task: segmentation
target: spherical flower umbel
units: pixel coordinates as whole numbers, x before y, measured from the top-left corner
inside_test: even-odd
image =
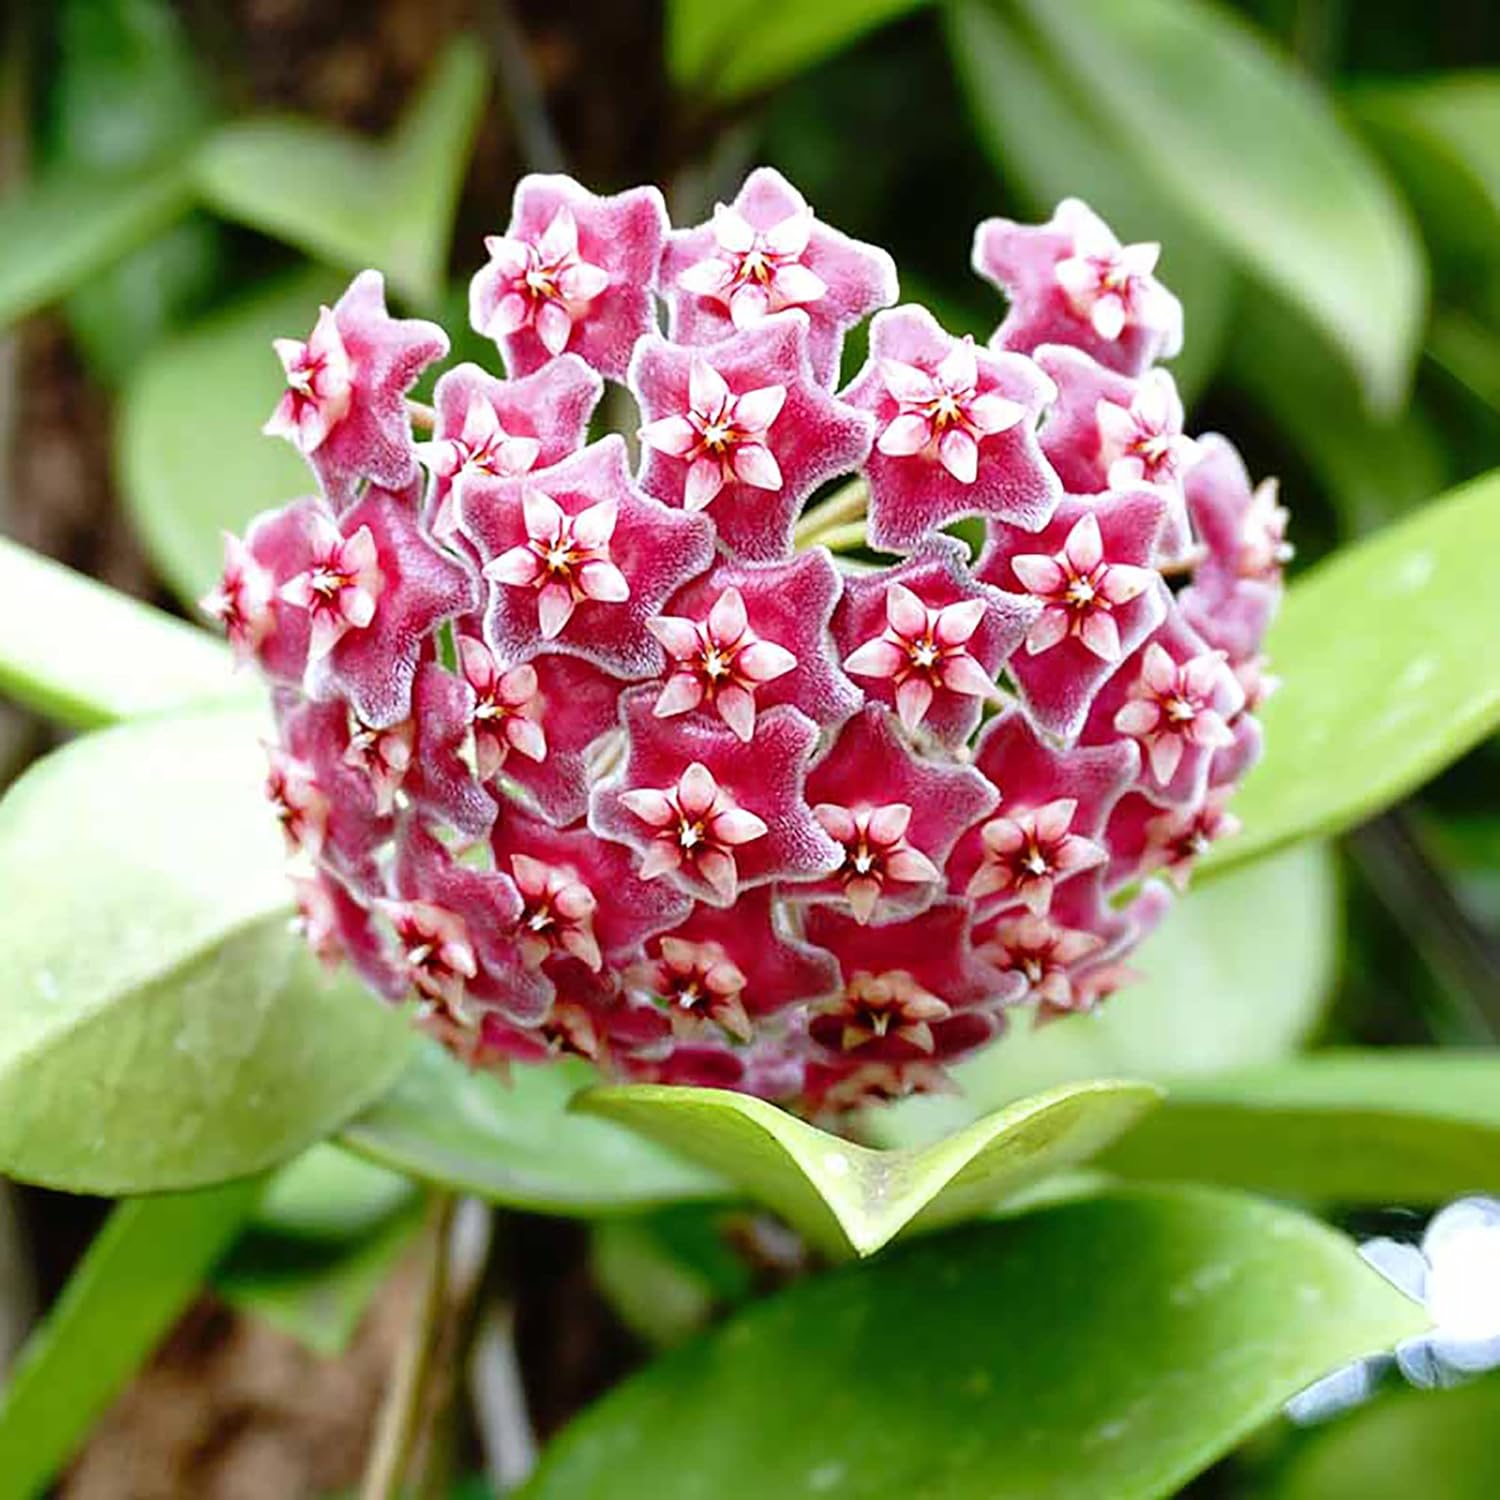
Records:
[[[1238,828],[1228,803],[1262,742],[1253,711],[1272,685],[1261,649],[1289,553],[1275,485],[1253,485],[1227,439],[1188,436],[1172,377],[1155,363],[1179,346],[1182,309],[1157,278],[1157,246],[1124,244],[1073,199],[1042,227],[989,220],[976,236],[976,265],[1010,300],[987,347],[898,300],[891,258],[825,224],[785,178],[763,167],[705,225],[672,231],[654,187],[600,198],[565,177],[527,177],[470,290],[473,326],[500,346],[507,376],[465,363],[441,374],[430,409],[406,401],[415,379],[449,347],[441,329],[388,315],[378,274],[366,271],[302,338],[277,341],[287,387],[267,426],[306,456],[319,488],[226,540],[224,576],[203,606],[273,687],[266,793],[285,836],[301,930],[324,963],[344,962],[472,1065],[500,1068],[576,1053],[619,1078],[736,1088],[821,1116],[946,1085],[952,1064],[999,1035],[1015,1010],[1044,1020],[1095,1007],[1132,977],[1125,961],[1214,843]],[[620,433],[587,440],[606,381],[627,382],[640,408],[638,465]],[[870,360],[845,391],[833,391],[843,335],[871,313]]]

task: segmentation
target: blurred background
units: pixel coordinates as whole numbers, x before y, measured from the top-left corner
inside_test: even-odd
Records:
[[[1044,218],[1062,195],[1086,197],[1124,238],[1162,241],[1161,276],[1185,301],[1188,347],[1175,367],[1194,429],[1233,432],[1254,475],[1280,474],[1300,567],[1500,463],[1500,70],[1500,8],[1477,0],[1272,0],[1209,8],[1187,0],[672,0],[662,5],[581,0],[54,0],[8,0],[0,55],[0,532],[142,597],[186,614],[218,573],[219,536],[305,484],[295,454],[258,436],[281,381],[268,339],[300,332],[355,268],[380,266],[400,306],[445,322],[462,357],[495,366],[494,350],[466,333],[465,287],[522,171],[567,170],[598,191],[659,181],[678,224],[698,222],[761,161],[785,171],[827,221],[896,254],[906,300],[926,301],[953,330],[987,335],[1002,306],[967,269],[972,226],[990,214]],[[1007,1045],[973,1072],[975,1095],[997,1101],[1080,1072],[1205,1068],[1268,1059],[1311,1040],[1467,1045],[1500,1041],[1500,750],[1486,744],[1413,799],[1333,847],[1298,848],[1198,894],[1140,962],[1148,982],[1086,1035],[1063,1027]],[[388,1362],[411,1205],[373,1178],[355,1196],[362,1259],[334,1234],[310,1257],[293,1208],[269,1209],[253,1274],[228,1270],[101,1428],[60,1492],[68,1497],[321,1495],[355,1481]],[[690,1222],[592,1242],[584,1228],[516,1218],[517,1343],[538,1431],[547,1433],[673,1330],[617,1294],[664,1241],[696,1267],[699,1303],[716,1308],[786,1274],[783,1248],[754,1227],[747,1253],[727,1257]],[[54,1295],[101,1216],[100,1205],[0,1184],[0,1361]],[[0,704],[0,785],[52,742],[43,723]],[[1257,1493],[1255,1449],[1194,1485],[1194,1494]],[[1391,1216],[1352,1213],[1352,1229],[1388,1228]]]

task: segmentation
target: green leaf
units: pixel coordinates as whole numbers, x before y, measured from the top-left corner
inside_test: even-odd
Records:
[[[1154,1107],[1160,1093],[1150,1085],[1104,1080],[1057,1089],[984,1118],[929,1147],[883,1151],[858,1145],[809,1125],[776,1106],[750,1096],[706,1088],[636,1085],[595,1089],[579,1097],[575,1107],[624,1123],[741,1184],[755,1199],[775,1209],[813,1243],[832,1255],[870,1255],[911,1225],[929,1229],[975,1215],[1053,1172],[1087,1161]]]
[[[387,1086],[407,1055],[407,1025],[350,979],[329,981],[288,926],[291,904],[278,832],[263,800],[260,716],[219,711],[139,721],[74,742],[32,767],[0,803],[0,944],[7,956],[7,982],[0,990],[0,1172],[69,1190],[115,1194],[198,1186],[274,1166],[330,1132]]]
[[[1500,1380],[1492,1377],[1455,1390],[1397,1393],[1309,1435],[1281,1474],[1256,1491],[1267,1500],[1410,1500],[1424,1496],[1442,1500],[1491,1500],[1500,1490]]]
[[[307,1242],[254,1229],[238,1243],[213,1277],[213,1288],[237,1311],[261,1319],[323,1357],[337,1356],[347,1348],[373,1300],[419,1232],[424,1216],[419,1203],[411,1203],[353,1238]]]
[[[273,337],[304,332],[314,321],[319,304],[337,298],[341,279],[332,272],[306,269],[270,283],[154,351],[125,388],[117,433],[115,470],[137,533],[158,569],[184,603],[193,603],[211,587],[222,566],[222,532],[240,532],[253,516],[314,489],[312,475],[291,445],[260,431],[285,383],[270,343]]]
[[[255,1226],[286,1238],[339,1241],[351,1240],[387,1221],[414,1197],[417,1186],[407,1178],[329,1143],[319,1143],[279,1170],[272,1178],[255,1215]]]
[[[247,686],[232,677],[229,652],[214,637],[0,537],[0,669],[0,692],[76,728],[93,728],[119,720],[245,695]]]
[[[1425,503],[1443,487],[1448,472],[1439,438],[1418,409],[1385,416],[1372,415],[1362,407],[1354,379],[1337,357],[1317,341],[1309,325],[1289,308],[1268,305],[1236,323],[1230,341],[1226,372],[1235,385],[1275,420],[1326,490],[1342,530],[1351,536],[1366,533]]]
[[[187,166],[183,161],[171,160],[137,172],[52,172],[0,200],[0,242],[6,249],[0,260],[0,329],[68,292],[182,216],[191,203]]]
[[[257,1178],[202,1192],[133,1200],[116,1208],[88,1251],[49,1316],[24,1347],[0,1400],[0,1500],[25,1500],[41,1491],[71,1456],[99,1416],[193,1300],[208,1272],[239,1232],[263,1184]]]
[[[1205,386],[1218,360],[1233,309],[1236,277],[1227,259],[1172,197],[1121,156],[1114,135],[1092,111],[1087,99],[1072,89],[1053,61],[1034,46],[996,0],[959,0],[945,9],[950,53],[982,146],[1016,188],[1032,213],[1044,218],[1064,196],[1082,196],[1128,241],[1147,239],[1163,244],[1162,276],[1184,302],[1187,335],[1183,353],[1173,364],[1173,373],[1187,401]]]
[[[1207,868],[1226,866],[1314,834],[1340,832],[1398,800],[1473,747],[1500,724],[1500,656],[1487,655],[1482,643],[1500,638],[1500,595],[1489,573],[1490,555],[1500,540],[1500,476],[1500,470],[1458,489],[1360,543],[1347,547],[1296,581],[1269,636],[1268,650],[1284,685],[1262,709],[1267,751],[1234,805],[1245,831],[1209,853]]]
[[[722,1198],[730,1193],[725,1183],[605,1121],[568,1113],[569,1099],[595,1076],[583,1065],[517,1066],[510,1082],[469,1070],[431,1041],[417,1045],[396,1083],[342,1131],[342,1142],[365,1157],[390,1168],[504,1205],[538,1212],[585,1217],[622,1212],[692,1198]]]
[[[1109,1151],[1099,1165],[1127,1176],[1200,1180],[1307,1199],[1370,1203],[1438,1204],[1471,1191],[1500,1191],[1500,1050],[1456,1051],[1384,1049],[1325,1053],[1217,1077],[1185,1080],[1170,1086],[1165,1106]]]
[[[343,131],[302,119],[262,119],[229,124],[209,139],[195,163],[197,189],[215,210],[352,271],[372,266],[385,272],[394,287],[414,301],[431,306],[440,296],[458,196],[486,93],[486,67],[479,48],[463,37],[452,41],[389,139],[379,146]]]
[[[1435,362],[1493,412],[1500,414],[1500,335],[1485,323],[1463,311],[1446,309],[1434,318],[1429,338],[1428,353]]]
[[[1193,1189],[1113,1193],[911,1244],[876,1262],[817,1277],[747,1311],[713,1336],[688,1344],[619,1387],[560,1435],[524,1495],[529,1500],[608,1494],[609,1500],[845,1496],[862,1500],[1037,1500],[1145,1500],[1173,1492],[1275,1413],[1285,1399],[1333,1367],[1421,1331],[1424,1314],[1360,1260],[1350,1242],[1309,1219],[1253,1199]]]
[[[1314,842],[1196,886],[1129,960],[1142,977],[1097,1013],[1067,1017],[1037,1029],[1018,1024],[1003,1040],[955,1070],[962,1093],[914,1100],[867,1115],[866,1126],[881,1143],[908,1145],[937,1138],[987,1111],[1048,1087],[1098,1077],[1177,1078],[1278,1061],[1304,1042],[1316,1024],[1336,971],[1339,906],[1335,863],[1328,848]]]
[[[1350,106],[1410,196],[1420,224],[1435,253],[1463,262],[1494,267],[1500,238],[1500,72],[1448,72],[1433,78],[1359,87],[1352,95]]]
[[[799,0],[667,0],[667,66],[675,84],[726,102],[766,90],[847,47],[870,31],[920,7],[926,0],[821,0],[815,5]]]
[[[1200,0],[1021,0],[1032,25],[1112,126],[1111,142],[1134,158],[1246,270],[1300,309],[1348,358],[1373,409],[1394,409],[1407,387],[1423,319],[1426,270],[1409,216],[1376,164],[1312,82],[1281,58],[1242,20]]]

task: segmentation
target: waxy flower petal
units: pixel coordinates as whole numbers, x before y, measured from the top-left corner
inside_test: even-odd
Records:
[[[670,307],[670,337],[679,344],[709,345],[786,308],[799,308],[809,317],[809,354],[817,382],[830,387],[836,379],[843,333],[875,310],[893,304],[898,294],[895,264],[884,250],[849,238],[819,221],[800,193],[778,171],[762,166],[749,175],[732,204],[719,204],[708,224],[670,234],[662,263],[662,289]]]
[[[355,498],[363,480],[391,490],[402,490],[416,475],[416,459],[404,400],[424,368],[448,353],[448,338],[440,327],[418,319],[392,319],[386,311],[383,279],[377,271],[361,272],[332,309],[324,308],[306,343],[285,339],[277,341],[277,353],[287,374],[288,386],[264,431],[288,438],[306,457],[332,506],[343,507]]]
[[[802,503],[819,484],[858,465],[869,450],[872,424],[867,416],[831,396],[814,377],[808,355],[808,321],[802,312],[790,311],[771,316],[705,349],[687,349],[653,336],[640,341],[628,377],[643,412],[641,487],[662,502],[709,514],[725,547],[741,557],[763,561],[790,553],[793,525]]]
[[[514,196],[511,221],[505,235],[486,239],[490,262],[474,276],[470,288],[470,321],[476,331],[497,341],[511,376],[526,376],[563,352],[573,352],[606,377],[622,379],[636,341],[655,325],[653,290],[668,225],[663,199],[657,189],[643,186],[609,197],[597,197],[566,176],[533,174],[521,179]]]

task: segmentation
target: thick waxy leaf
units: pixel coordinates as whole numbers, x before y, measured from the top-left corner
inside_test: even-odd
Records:
[[[873,29],[923,5],[927,0],[823,0],[811,5],[798,0],[669,0],[667,7],[667,52],[670,75],[683,88],[727,101],[760,92],[839,51]]]
[[[1128,962],[1142,977],[1094,1014],[1065,1017],[1033,1030],[1022,1022],[1001,1042],[955,1070],[963,1093],[912,1100],[897,1107],[870,1111],[865,1125],[881,1143],[906,1144],[935,1139],[987,1111],[1047,1087],[1099,1077],[1180,1078],[1281,1060],[1308,1037],[1327,998],[1337,957],[1338,893],[1334,862],[1326,846],[1309,843],[1193,888]]]
[[[1500,1191],[1500,1051],[1380,1051],[1326,1053],[1212,1078],[1190,1079],[1170,1086],[1166,1105],[1108,1152],[1099,1165],[1135,1177],[1201,1180],[1300,1198],[1381,1204],[1437,1204],[1472,1191]]]
[[[187,165],[174,159],[138,173],[54,171],[28,187],[9,193],[0,204],[0,244],[6,248],[0,263],[0,327],[4,327],[58,297],[149,238],[183,214],[191,204]]]
[[[1500,590],[1494,587],[1492,560],[1500,535],[1500,473],[1491,473],[1347,549],[1296,581],[1270,634],[1267,648],[1284,685],[1263,708],[1267,752],[1234,805],[1245,832],[1210,851],[1209,866],[1228,865],[1310,835],[1342,831],[1397,800],[1474,746],[1500,723],[1500,657],[1485,647],[1500,636]]]
[[[1449,73],[1429,79],[1360,88],[1351,98],[1354,110],[1412,199],[1425,235],[1438,256],[1494,267],[1500,242],[1500,72]]]
[[[1235,276],[1227,258],[1168,193],[1121,155],[1114,134],[1096,117],[1085,95],[1072,88],[1054,60],[1031,44],[997,0],[961,0],[945,9],[951,55],[982,145],[1008,179],[1014,179],[1032,213],[1044,219],[1064,196],[1083,197],[1125,241],[1153,240],[1162,243],[1161,276],[1185,304],[1186,338],[1183,353],[1172,364],[1172,373],[1187,400],[1204,386],[1216,365],[1233,306]]]
[[[1282,1472],[1258,1492],[1269,1500],[1412,1500],[1423,1496],[1439,1500],[1492,1500],[1500,1491],[1500,1379],[1491,1377],[1456,1390],[1396,1393],[1309,1436]]]
[[[745,1312],[715,1335],[689,1344],[619,1387],[560,1436],[525,1494],[527,1500],[606,1495],[610,1500],[845,1496],[862,1500],[1037,1500],[1136,1500],[1167,1495],[1235,1444],[1297,1390],[1338,1364],[1421,1331],[1423,1313],[1362,1262],[1348,1241],[1307,1218],[1255,1200],[1195,1189],[1113,1193],[912,1244],[877,1262],[819,1277]]]
[[[334,301],[341,291],[341,277],[329,271],[304,270],[269,284],[154,351],[126,387],[119,417],[116,469],[137,532],[159,570],[185,604],[193,605],[212,585],[222,565],[222,532],[240,532],[253,516],[316,488],[307,466],[289,444],[260,432],[285,383],[270,342],[276,336],[303,337],[316,319],[319,304]]]
[[[773,1208],[822,1249],[834,1255],[871,1255],[910,1225],[930,1228],[968,1218],[1054,1172],[1086,1162],[1154,1107],[1160,1094],[1152,1085],[1104,1080],[1060,1088],[988,1116],[927,1148],[882,1151],[860,1146],[811,1126],[771,1104],[746,1096],[713,1089],[641,1085],[599,1089],[580,1096],[576,1106],[626,1124],[735,1181],[761,1202]]]
[[[376,266],[405,296],[430,305],[438,298],[452,231],[453,215],[485,94],[486,68],[476,45],[462,39],[453,42],[389,139],[379,146],[330,127],[298,119],[246,121],[225,127],[206,144],[196,163],[197,188],[216,210],[353,271]]]
[[[1357,373],[1372,407],[1394,408],[1406,388],[1422,322],[1425,291],[1423,261],[1410,219],[1376,163],[1340,122],[1327,100],[1232,15],[1198,0],[1023,0],[1023,7],[1044,42],[1095,101],[1119,149],[1128,153],[1248,271],[1300,308],[1345,355]]]
[[[539,1212],[589,1217],[693,1198],[721,1198],[733,1192],[725,1182],[605,1121],[568,1113],[569,1100],[595,1076],[582,1064],[514,1068],[509,1084],[489,1074],[472,1072],[432,1043],[418,1044],[394,1086],[344,1129],[341,1140],[353,1150],[387,1167],[501,1204]]]
[[[198,1293],[207,1273],[237,1236],[264,1183],[255,1178],[200,1192],[133,1200],[116,1208],[88,1251],[52,1312],[24,1347],[0,1399],[0,1493],[13,1500],[38,1494],[72,1454],[93,1424]]]
[[[202,1185],[272,1166],[328,1133],[386,1087],[405,1059],[408,1033],[403,1019],[374,1002],[354,980],[329,981],[289,928],[290,890],[284,879],[279,835],[260,795],[259,717],[220,711],[145,720],[77,740],[34,766],[0,802],[0,943],[8,960],[0,1000],[0,1172],[72,1190],[116,1194]]]
[[[0,693],[75,727],[91,728],[123,719],[246,695],[247,686],[232,676],[229,652],[207,632],[188,625],[0,537],[0,669]]]
[[[330,1143],[319,1143],[282,1168],[271,1179],[255,1216],[255,1227],[285,1238],[333,1241],[353,1240],[385,1222],[415,1198],[417,1186],[409,1179]]]

